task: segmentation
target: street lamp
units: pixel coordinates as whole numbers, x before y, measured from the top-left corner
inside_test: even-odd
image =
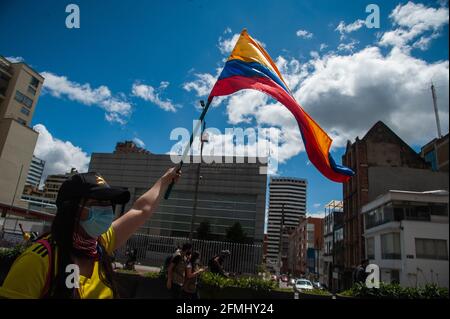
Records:
[[[198,191],[200,178],[200,172],[202,160],[203,144],[208,141],[208,136],[204,133],[206,125],[206,121],[203,120],[201,133],[200,140],[200,160],[197,167],[195,191],[194,196],[193,213],[191,217],[191,221],[189,237],[189,242],[192,243],[193,235],[193,231],[196,213],[197,209],[198,201]],[[201,99],[200,104],[204,109],[205,105],[205,104],[203,100],[202,101]]]
[[[282,258],[283,238],[284,219],[284,208],[285,204],[283,202],[282,207],[281,218],[280,229],[279,246],[278,265],[278,277],[281,273],[282,262]]]

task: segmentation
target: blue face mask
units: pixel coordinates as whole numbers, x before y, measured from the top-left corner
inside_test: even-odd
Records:
[[[97,238],[108,230],[111,225],[113,221],[114,215],[113,210],[111,206],[90,206],[89,209],[89,214],[87,219],[79,222],[80,224],[89,236],[93,238]]]

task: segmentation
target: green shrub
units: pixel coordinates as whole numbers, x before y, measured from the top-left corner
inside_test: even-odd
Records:
[[[139,273],[135,270],[119,269],[114,270],[118,273],[128,274],[133,275],[139,275]]]
[[[223,288],[230,287],[243,288],[247,288],[257,290],[273,290],[275,287],[275,282],[269,281],[256,277],[247,276],[243,277],[235,278],[227,278],[210,272],[206,272],[201,275],[200,280],[202,285]]]
[[[436,284],[428,284],[423,287],[416,288],[406,287],[402,287],[398,284],[392,284],[380,283],[380,288],[368,288],[363,284],[359,283],[354,285],[351,289],[344,291],[339,295],[363,298],[379,298],[402,299],[436,299],[449,298],[449,292],[447,288],[438,287]]]
[[[143,276],[149,278],[153,279],[162,278],[162,273],[160,272],[148,272],[143,275]]]
[[[18,257],[22,252],[24,252],[27,247],[26,245],[19,244],[11,248],[1,248],[0,251],[0,258],[1,260],[5,259],[14,258]]]
[[[304,294],[308,294],[324,296],[331,296],[331,292],[330,294],[328,291],[320,289],[313,289],[311,290],[303,290],[302,293]]]

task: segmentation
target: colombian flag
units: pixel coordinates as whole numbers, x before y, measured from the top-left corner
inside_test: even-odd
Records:
[[[210,103],[213,97],[228,95],[243,89],[253,89],[261,91],[269,95],[289,109],[296,119],[300,129],[302,137],[309,159],[323,175],[333,181],[342,183],[348,181],[350,177],[355,174],[352,170],[344,166],[336,164],[329,152],[332,140],[320,126],[311,118],[295,100],[278,69],[268,54],[244,29],[241,34],[234,48],[209,96],[208,100]]]

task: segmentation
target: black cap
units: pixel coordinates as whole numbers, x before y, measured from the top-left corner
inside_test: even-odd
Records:
[[[56,204],[59,205],[66,201],[78,200],[81,198],[87,198],[99,200],[108,200],[112,202],[112,204],[124,204],[128,202],[130,198],[130,193],[126,188],[118,187],[110,187],[102,176],[95,172],[90,172],[86,173],[82,173],[73,175],[62,184],[57,195]]]

